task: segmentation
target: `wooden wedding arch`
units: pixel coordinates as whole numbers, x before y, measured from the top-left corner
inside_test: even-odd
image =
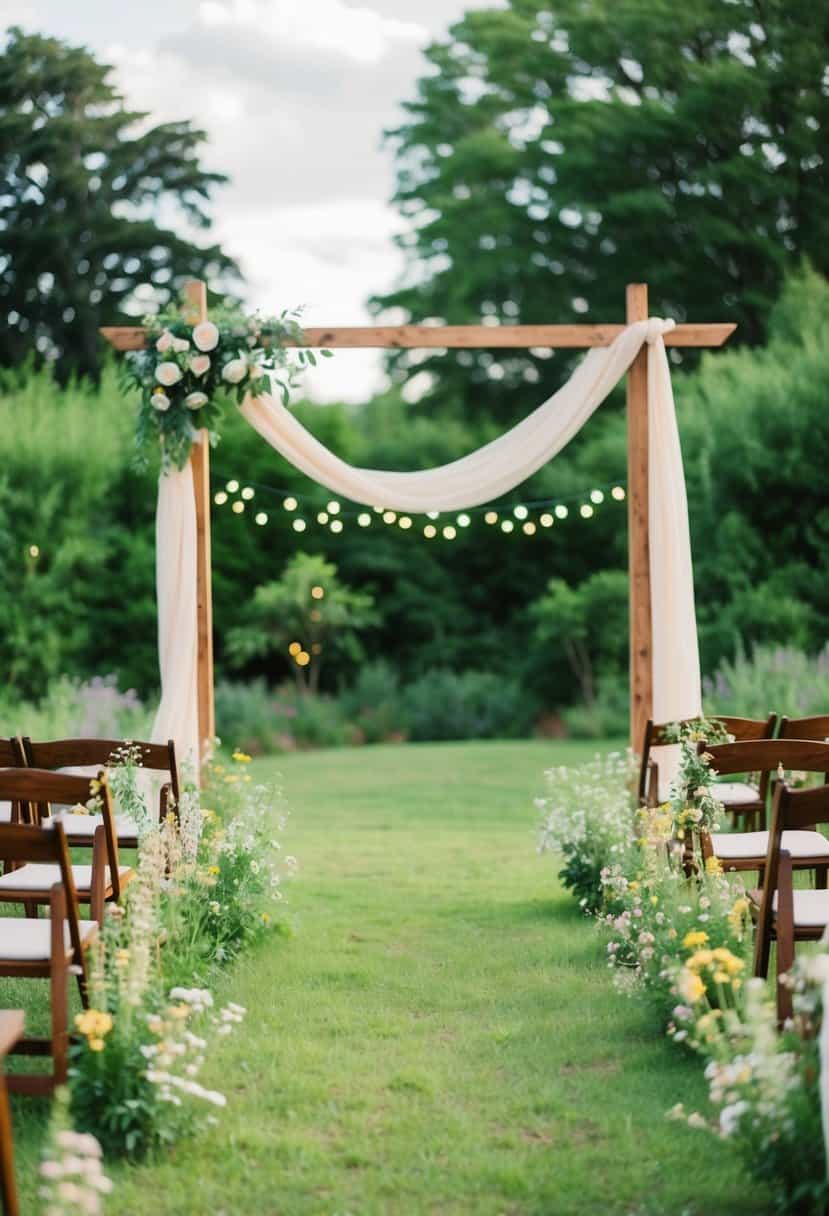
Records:
[[[648,347],[643,346],[627,373],[627,477],[629,572],[630,735],[632,746],[639,747],[648,718],[652,716],[652,632],[650,566],[648,408]],[[387,349],[420,348],[476,349],[584,349],[609,345],[627,326],[620,324],[521,325],[310,327],[303,330],[306,348],[368,348]],[[209,444],[193,444],[191,459],[196,500],[198,607],[198,719],[201,747],[215,736],[211,557]],[[729,323],[679,324],[664,337],[666,347],[721,347],[737,327]],[[102,327],[102,336],[119,352],[138,350],[146,345],[146,333],[141,326]],[[648,286],[637,282],[626,288],[626,325],[648,318]],[[207,295],[205,283],[196,280],[185,286],[185,305],[192,325],[207,319]]]

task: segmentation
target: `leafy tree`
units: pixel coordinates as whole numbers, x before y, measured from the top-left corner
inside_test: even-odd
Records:
[[[428,65],[403,125],[391,134],[398,149],[397,205],[413,227],[400,239],[412,265],[404,286],[374,302],[419,317],[458,322],[612,321],[620,318],[625,282],[648,280],[652,311],[680,318],[736,320],[741,341],[760,342],[785,272],[805,253],[822,272],[829,271],[829,160],[824,153],[829,111],[829,31],[824,7],[807,0],[703,0],[679,6],[671,0],[511,0],[505,9],[472,10],[427,52]],[[432,358],[418,365],[436,377],[428,408],[452,402],[458,409],[503,419],[527,412],[528,383],[553,384],[561,361],[485,353]],[[411,366],[409,356],[397,355],[400,372]]]
[[[570,586],[563,579],[555,578],[549,580],[545,594],[533,602],[528,613],[535,626],[534,642],[541,647],[562,648],[585,705],[592,706],[596,697],[596,678],[600,671],[615,672],[623,667],[627,655],[628,633],[627,575],[621,571],[605,570],[596,573],[577,586]]]
[[[231,631],[228,648],[232,660],[242,663],[250,659],[275,653],[284,657],[292,669],[298,692],[314,694],[318,691],[324,655],[338,652],[355,662],[362,654],[358,631],[375,622],[371,595],[350,589],[339,580],[336,566],[320,556],[298,553],[288,562],[281,579],[257,587],[246,614],[246,621]]]
[[[0,172],[4,181],[0,210],[0,363],[20,363],[32,349],[45,357],[58,359],[62,376],[74,371],[97,374],[100,348],[98,326],[146,312],[152,299],[163,305],[176,295],[184,280],[197,277],[227,282],[237,270],[217,245],[198,246],[159,222],[158,211],[178,215],[199,229],[209,228],[208,204],[215,188],[227,178],[203,169],[199,157],[205,134],[185,120],[146,127],[146,115],[125,108],[122,97],[108,80],[110,68],[97,62],[85,48],[11,28],[0,61]]]

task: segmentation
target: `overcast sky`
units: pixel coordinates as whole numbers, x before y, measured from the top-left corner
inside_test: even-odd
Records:
[[[248,282],[248,305],[272,311],[304,302],[308,324],[359,324],[369,318],[364,304],[369,294],[392,286],[402,264],[391,239],[402,223],[389,204],[394,184],[391,149],[381,147],[382,130],[398,121],[400,101],[411,97],[424,65],[422,49],[470,7],[497,6],[497,0],[229,0],[0,0],[2,27],[14,24],[84,44],[115,67],[117,83],[132,106],[152,111],[158,119],[192,118],[209,132],[208,166],[228,173],[233,181],[216,196],[214,235],[241,264]],[[371,352],[341,352],[318,372],[314,387],[317,397],[359,399],[380,382],[379,358]]]

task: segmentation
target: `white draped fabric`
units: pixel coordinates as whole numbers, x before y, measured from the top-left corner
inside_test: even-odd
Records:
[[[159,658],[162,697],[152,728],[152,741],[165,743],[174,738],[180,763],[198,758],[197,621],[197,533],[195,499],[192,469],[189,463],[181,470],[171,470],[160,477],[156,519],[156,564]]]
[[[648,343],[649,436],[652,617],[654,624],[653,670],[655,718],[664,721],[697,715],[702,707],[686,494],[669,368],[662,335],[675,323],[654,318],[629,325],[609,347],[591,349],[562,388],[508,432],[462,459],[434,469],[401,473],[351,467],[314,438],[278,400],[270,395],[246,399],[240,411],[266,441],[305,474],[332,491],[358,503],[413,513],[462,510],[493,500],[515,488],[555,456],[580,429],[620,380],[644,344]],[[158,595],[163,698],[154,738],[174,736],[184,755],[191,748],[196,711],[195,656],[196,651],[195,556],[192,482],[186,473],[163,476],[159,497],[158,552]]]

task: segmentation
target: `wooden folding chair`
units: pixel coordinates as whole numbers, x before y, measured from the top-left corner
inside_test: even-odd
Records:
[[[810,826],[820,823],[829,823],[829,785],[803,790],[791,790],[784,781],[778,781],[775,789],[763,888],[750,893],[751,908],[756,924],[754,975],[767,977],[772,942],[777,941],[777,1006],[781,1022],[792,1014],[791,992],[779,979],[788,972],[794,962],[795,942],[820,940],[829,924],[829,890],[793,889],[793,858],[786,840],[799,835],[811,835]],[[816,742],[803,742],[802,747],[828,747]],[[801,762],[796,767],[806,771],[816,771]]]
[[[80,903],[89,905],[92,917],[102,923],[105,902],[119,899],[123,888],[133,877],[132,868],[119,865],[118,850],[110,792],[103,770],[97,779],[102,821],[95,829],[92,840],[92,865],[73,865],[73,887]],[[90,779],[28,768],[0,770],[0,797],[28,804],[37,819],[43,807],[49,809],[52,803],[71,806],[87,802],[92,792]],[[30,906],[50,903],[53,884],[61,880],[56,866],[28,862],[0,876],[0,902],[13,902]]]
[[[136,741],[129,742],[95,739],[66,739],[47,742],[34,742],[26,736],[22,741],[26,762],[33,768],[52,770],[110,766],[117,752],[127,746],[140,749],[143,770],[166,773],[170,779],[161,786],[159,797],[159,819],[163,820],[170,811],[177,817],[180,793],[179,775],[174,742],[170,740],[165,745]],[[60,815],[70,846],[77,847],[90,847],[96,828],[102,823],[101,816],[85,816],[69,812]],[[138,826],[126,816],[115,815],[115,830],[118,846],[124,848],[138,848]]]
[[[14,978],[46,978],[50,980],[51,1000],[51,1034],[48,1038],[30,1037],[20,1039],[11,1052],[28,1055],[52,1056],[52,1074],[10,1074],[6,1081],[10,1090],[31,1094],[48,1094],[67,1078],[68,1042],[68,988],[70,968],[76,969],[82,1004],[87,1006],[85,953],[97,935],[98,921],[80,920],[71,864],[66,839],[60,824],[47,828],[29,825],[1,824],[0,829],[0,859],[32,865],[59,876],[48,892],[49,920],[0,916],[0,976]],[[0,773],[0,791],[8,789]],[[14,787],[10,797],[18,797],[18,791]]]
[[[0,738],[0,769],[25,765],[25,759],[22,742],[19,738],[8,739]],[[7,822],[20,822],[21,818],[20,804],[14,804],[6,800],[0,800],[0,823]]]
[[[774,739],[714,745],[699,744],[698,749],[711,755],[711,767],[719,774],[741,773],[748,771],[777,771],[778,767],[829,775],[829,743]],[[769,845],[769,831],[717,833],[700,833],[703,857],[717,857],[724,869],[736,871],[757,870],[762,883]],[[829,840],[814,829],[787,833],[783,847],[789,852],[795,868],[815,870],[816,886],[826,887],[829,862]],[[717,795],[724,785],[716,785]]]
[[[19,1208],[15,1176],[12,1129],[5,1074],[3,1066],[6,1057],[17,1042],[22,1038],[25,1021],[25,1016],[22,1010],[2,1010],[0,1014],[0,1191],[4,1216],[18,1216]]]
[[[727,812],[737,820],[744,818],[750,822],[759,821],[759,827],[765,827],[765,812],[769,775],[762,771],[757,782],[728,782],[718,787],[717,794]],[[667,734],[670,724],[656,725],[650,719],[646,725],[642,749],[639,784],[639,805],[654,806],[667,800],[667,790],[660,788],[658,764],[652,754],[652,749],[671,744]],[[719,716],[714,718],[736,742],[773,739],[777,722],[777,715],[772,713],[764,720]]]

